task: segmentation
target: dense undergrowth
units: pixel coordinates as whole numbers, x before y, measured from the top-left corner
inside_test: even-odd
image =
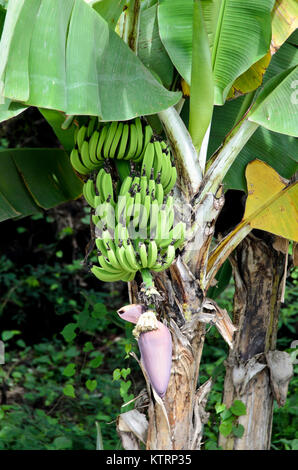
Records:
[[[15,222],[3,223],[2,256],[0,262],[0,306],[1,338],[5,346],[5,363],[0,370],[1,405],[0,410],[0,449],[95,449],[100,429],[105,449],[122,449],[116,430],[116,418],[119,413],[134,407],[134,402],[121,406],[141,394],[144,383],[136,361],[128,354],[132,351],[138,352],[129,323],[121,321],[116,314],[116,309],[128,302],[125,283],[100,284],[89,274],[88,265],[92,257],[84,261],[81,256],[88,241],[88,230],[89,218],[83,206],[78,203],[75,209],[66,205],[65,210],[73,215],[68,226],[62,209]],[[205,429],[204,449],[216,449],[220,422],[220,414],[224,376],[224,361],[229,350],[213,326],[207,334],[201,366],[200,384],[213,375],[214,383],[207,407],[210,417]],[[286,407],[275,409],[273,426],[272,449],[297,449],[298,440],[297,429],[298,406],[296,401],[298,380],[296,375],[291,381]],[[297,324],[294,316],[298,298],[297,271],[293,271],[288,281],[286,298],[280,314],[278,349],[291,351],[296,335]],[[220,305],[232,312],[233,284],[220,295]]]

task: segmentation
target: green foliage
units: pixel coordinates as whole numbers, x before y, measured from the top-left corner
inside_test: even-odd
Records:
[[[77,198],[81,194],[82,186],[82,182],[74,173],[69,161],[68,156],[62,149],[23,149],[10,149],[0,150],[1,157],[0,186],[0,221],[21,216],[25,216],[38,213],[42,209],[48,209],[69,200]],[[42,166],[40,163],[42,159]]]
[[[126,380],[128,375],[132,372],[130,368],[122,368],[121,370],[118,368],[113,371],[113,381],[115,381],[119,382],[120,386],[120,394],[122,398],[124,403],[122,406],[122,412],[126,412],[132,409],[134,409],[134,404],[130,402],[127,406],[126,403],[127,403],[134,399],[134,395],[130,393],[129,395],[128,391],[131,387],[132,383],[130,380]]]
[[[166,89],[155,79],[138,58],[109,26],[106,21],[82,0],[64,0],[62,11],[59,0],[28,0],[21,6],[17,0],[10,0],[7,15],[7,26],[2,37],[5,51],[1,51],[0,75],[5,74],[4,96],[27,104],[50,109],[59,110],[71,115],[99,115],[102,120],[127,120],[139,115],[153,114],[174,105],[181,97],[180,92],[171,92]],[[39,46],[47,43],[47,48]],[[50,55],[52,60],[47,60]]]

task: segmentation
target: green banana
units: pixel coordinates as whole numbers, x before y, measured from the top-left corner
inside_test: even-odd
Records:
[[[126,122],[126,124],[124,124],[120,142],[117,157],[117,159],[123,159],[126,151],[128,139],[129,139],[129,126]]]
[[[135,162],[139,162],[143,160],[144,154],[146,150],[148,144],[151,140],[153,135],[153,131],[150,125],[147,124],[143,133],[144,136],[143,141],[143,149],[140,155],[134,159]]]
[[[142,204],[144,204],[146,195],[147,188],[148,186],[148,182],[146,174],[146,172],[144,171],[141,176],[140,179],[140,184],[141,200]]]
[[[104,172],[102,178],[101,184],[102,188],[102,193],[105,201],[107,201],[110,195],[110,201],[113,206],[115,206],[114,198],[114,194],[113,185],[111,174],[105,171]]]
[[[175,166],[172,166],[171,172],[171,176],[167,185],[164,189],[164,193],[165,195],[169,193],[174,186],[176,182],[177,178],[177,170]]]
[[[109,272],[104,269],[97,266],[93,266],[91,269],[91,272],[100,280],[106,282],[113,282],[121,280],[124,275],[125,277],[125,273],[122,271],[118,273],[113,273]]]
[[[114,273],[118,273],[122,271],[121,267],[119,270],[119,267],[115,268],[109,260],[105,259],[105,258],[100,251],[98,255],[98,261],[102,268],[109,272]],[[107,256],[106,257],[107,259]]]
[[[125,248],[122,244],[116,248],[116,255],[119,262],[122,267],[123,271],[130,272],[136,272],[136,270],[131,267],[128,263],[125,254]]]
[[[108,126],[108,131],[105,140],[103,148],[103,155],[105,159],[109,158],[109,151],[116,132],[118,126],[118,122],[116,121],[112,121]]]
[[[164,189],[161,183],[159,182],[157,182],[155,186],[155,197],[160,205],[164,204],[163,203],[164,197]],[[161,180],[158,177],[157,181]]]
[[[81,148],[85,138],[87,131],[87,127],[84,125],[82,125],[79,129],[76,135],[76,143],[79,150],[81,153]]]
[[[138,116],[135,120],[135,124],[137,133],[137,143],[136,154],[135,152],[136,157],[134,158],[138,158],[142,152],[143,146],[143,130],[141,121],[139,117]]]
[[[104,159],[103,152],[103,148],[107,134],[109,129],[108,125],[104,125],[102,128],[101,126],[99,138],[96,151],[96,158],[98,161],[102,161]]]
[[[136,257],[134,249],[130,240],[128,238],[127,242],[127,246],[125,248],[125,256],[128,263],[131,268],[136,270],[136,271],[140,269],[141,268],[138,263]]]
[[[70,161],[75,170],[79,173],[85,175],[89,174],[89,169],[88,169],[85,167],[80,159],[78,149],[74,148],[73,149],[70,156]]]
[[[96,238],[95,241],[96,246],[99,251],[106,257],[107,257],[107,249],[104,243],[102,238]]]
[[[139,253],[142,266],[142,268],[146,268],[148,265],[148,257],[145,243],[144,242],[140,242],[139,244],[138,251]]]
[[[154,161],[154,178],[157,178],[158,174],[160,173],[162,168],[162,164],[164,156],[163,154],[161,145],[159,141],[154,141],[155,154]]]
[[[114,268],[118,270],[122,270],[122,267],[117,258],[115,252],[118,249],[116,248],[114,252],[114,250],[110,248],[110,249],[107,250],[107,257],[110,263]]]
[[[88,204],[93,208],[95,208],[95,199],[96,195],[93,181],[90,179],[88,179],[86,183],[83,186],[83,194]]]
[[[134,124],[130,124],[129,129],[129,143],[126,154],[125,153],[124,159],[127,160],[133,159],[135,155],[137,147],[138,142],[137,137],[137,132],[136,125]]]
[[[96,155],[97,146],[100,134],[99,135],[99,131],[95,130],[92,134],[91,136],[88,144],[89,148],[89,154],[91,162],[98,166],[99,165],[99,161],[97,160]]]
[[[84,165],[89,171],[90,172],[95,169],[99,167],[91,161],[89,153],[89,143],[85,140],[82,145],[81,148],[81,159]]]
[[[147,265],[149,269],[150,268],[155,265],[156,261],[157,261],[158,251],[157,245],[155,241],[154,240],[150,240],[148,247],[148,261]]]
[[[117,160],[118,156],[117,151],[117,147],[121,138],[123,130],[123,126],[124,126],[122,122],[119,122],[113,139],[109,152],[109,158],[110,158],[114,159],[115,157]]]
[[[150,179],[151,171],[152,166],[153,168],[153,164],[155,152],[154,144],[151,142],[149,142],[146,148],[144,155],[143,162],[142,160],[141,175],[145,171],[148,180]]]

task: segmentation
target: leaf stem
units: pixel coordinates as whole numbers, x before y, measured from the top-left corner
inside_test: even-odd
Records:
[[[183,121],[174,107],[171,107],[158,113],[158,116],[164,128],[172,149],[175,159],[181,189],[186,199],[190,200],[198,191],[202,178],[202,172],[198,160],[198,156],[193,144],[191,137]]]
[[[251,122],[246,118],[239,122],[225,139],[221,147],[218,149],[209,162],[208,168],[201,185],[199,194],[196,199],[196,205],[200,204],[207,193],[215,194],[217,190],[234,161],[244,146],[259,126],[258,124]]]
[[[243,101],[235,119],[234,124],[235,125],[242,119],[244,115],[248,110],[250,106],[251,105],[255,95],[255,89],[254,91],[247,93],[244,97]]]

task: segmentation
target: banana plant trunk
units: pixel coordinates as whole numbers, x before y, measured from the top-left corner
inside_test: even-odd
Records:
[[[224,402],[229,408],[235,399],[240,400],[246,405],[246,415],[239,417],[239,422],[244,428],[244,434],[241,438],[220,436],[218,445],[227,450],[270,450],[274,397],[280,407],[284,404],[289,381],[292,375],[292,364],[287,353],[274,350],[276,346],[277,326],[286,267],[285,254],[273,248],[274,237],[259,231],[257,236],[251,234],[242,241],[230,257],[232,264],[235,283],[234,312],[233,322],[237,329],[234,341],[234,348],[230,351],[226,366],[226,374],[224,386]]]

